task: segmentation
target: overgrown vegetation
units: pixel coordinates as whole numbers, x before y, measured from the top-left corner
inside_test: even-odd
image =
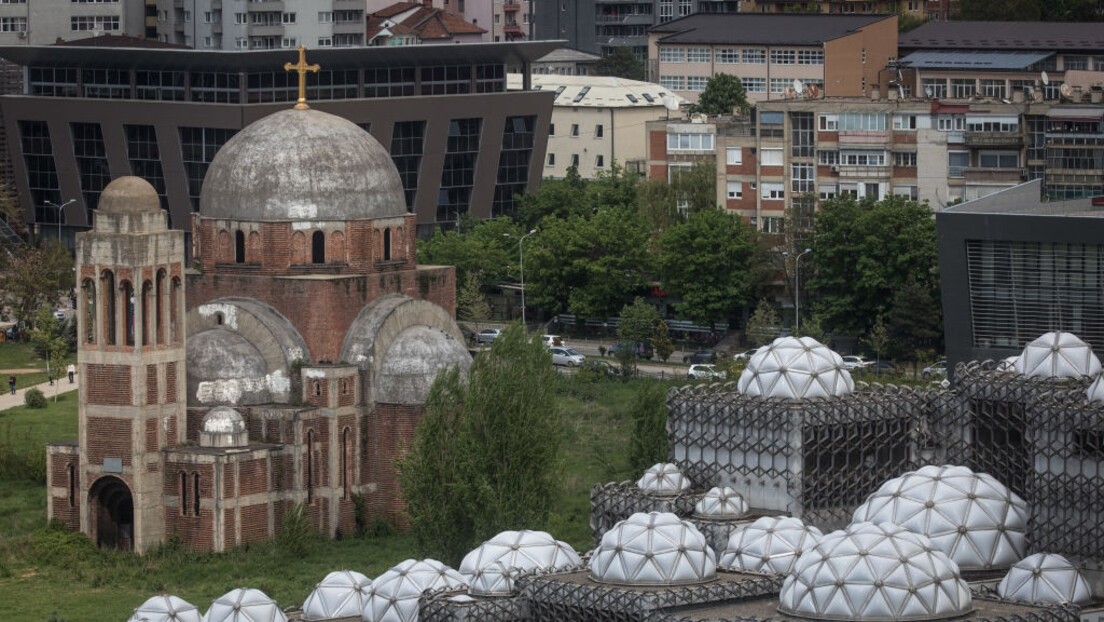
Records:
[[[31,388],[24,392],[24,403],[26,407],[36,409],[46,408],[48,404],[45,396],[42,391],[37,388]]]

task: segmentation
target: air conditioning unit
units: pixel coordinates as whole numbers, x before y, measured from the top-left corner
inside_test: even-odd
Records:
[[[23,39],[27,38],[27,32],[25,31],[18,31],[18,38]]]
[[[831,168],[831,172],[834,173],[838,173],[839,171],[839,166],[837,165],[832,165]]]

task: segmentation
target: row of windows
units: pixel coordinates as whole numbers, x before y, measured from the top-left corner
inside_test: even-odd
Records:
[[[71,31],[116,31],[120,30],[120,16],[72,16],[71,21]]]
[[[594,167],[599,169],[604,168],[605,164],[604,155],[600,154],[595,156]],[[579,154],[572,154],[570,158],[570,166],[578,168],[580,164],[580,158]],[[555,154],[550,152],[547,158],[547,166],[551,167],[555,166],[556,162]]]
[[[136,292],[132,283],[124,279],[117,283],[115,275],[111,270],[102,270],[98,283],[91,278],[84,279],[81,284],[80,307],[86,332],[83,339],[86,344],[101,343],[106,346],[120,345],[117,335],[121,318],[123,334],[122,345],[136,346],[136,311],[140,309],[143,320],[141,327],[141,346],[163,345],[179,343],[181,339],[181,311],[183,307],[181,280],[177,277],[168,278],[164,268],[158,270],[154,279],[143,281],[140,292]],[[122,318],[118,317],[120,306],[123,310]]]

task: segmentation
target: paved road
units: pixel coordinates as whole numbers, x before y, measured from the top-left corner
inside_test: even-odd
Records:
[[[11,395],[6,375],[1,379],[3,392],[0,396],[0,411],[1,411],[24,404],[24,395],[27,389],[32,388],[29,386],[17,386],[16,395]],[[77,383],[69,384],[67,377],[55,382],[55,386],[51,386],[47,381],[34,386],[42,391],[48,399],[53,397],[56,393],[60,394],[75,390],[79,387]]]

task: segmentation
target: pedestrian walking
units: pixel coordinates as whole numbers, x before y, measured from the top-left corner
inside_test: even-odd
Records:
[[[70,384],[74,384],[74,378],[76,371],[75,365],[71,362],[67,367],[67,371]]]
[[[11,395],[16,395],[16,376],[13,374],[10,376],[8,381]]]

